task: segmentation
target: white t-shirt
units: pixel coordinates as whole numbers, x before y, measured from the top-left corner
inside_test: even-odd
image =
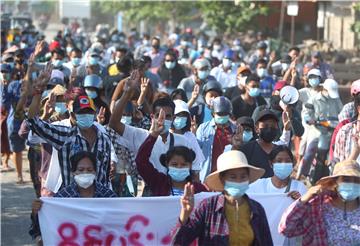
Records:
[[[139,148],[149,135],[149,131],[139,128],[134,127],[127,125],[125,125],[123,136],[128,142],[130,144],[127,146],[129,150],[133,151],[136,156]],[[184,146],[189,148],[193,150],[196,154],[196,158],[192,164],[192,170],[199,171],[201,167],[201,163],[205,160],[202,151],[198,151],[200,148],[197,142],[189,141],[185,136],[173,133],[174,137],[174,146]],[[162,140],[161,136],[159,136],[155,144],[150,157],[150,161],[158,171],[166,173],[166,169],[160,162],[160,156],[168,151],[170,146],[170,134],[168,134],[165,144]]]
[[[258,179],[258,180],[251,184],[250,185],[249,190],[248,188],[247,193],[285,193],[287,187],[279,188],[275,187],[272,182],[270,177],[268,178]],[[307,192],[307,188],[306,187],[302,182],[292,179],[291,181],[291,185],[289,191],[297,191],[302,195],[303,195]]]

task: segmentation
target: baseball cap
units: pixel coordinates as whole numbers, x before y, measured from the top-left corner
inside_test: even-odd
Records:
[[[255,115],[253,115],[253,119],[256,124],[259,121],[271,118],[277,121],[278,123],[278,119],[274,112],[270,109],[268,108],[267,108],[257,111]]]
[[[92,109],[95,113],[96,109],[94,103],[92,99],[85,95],[80,95],[75,98],[72,106],[73,110],[74,113],[78,113],[80,110],[85,109]]]
[[[279,91],[285,86],[286,86],[286,81],[280,80],[281,81],[277,81],[274,87],[274,91],[280,90]]]
[[[267,45],[264,41],[260,41],[257,45],[257,49],[267,49]]]
[[[291,57],[289,55],[285,54],[281,57],[281,63],[285,63],[290,64],[291,62]]]
[[[102,81],[101,77],[95,74],[89,74],[91,75],[86,75],[84,81],[84,87],[90,87],[101,88],[102,86]]]
[[[338,85],[338,84],[335,80],[331,79],[326,79],[323,84],[324,89],[326,89],[328,91],[330,98],[337,99],[335,98],[339,98]]]
[[[211,65],[209,61],[207,59],[203,58],[202,59],[198,59],[193,63],[195,64],[193,64],[196,69],[200,69],[207,66],[210,70],[211,69]]]
[[[318,69],[312,69],[307,73],[307,77],[311,76],[309,75],[313,75],[317,76],[322,77],[321,74],[320,70]]]
[[[186,112],[190,114],[189,109],[187,103],[181,100],[174,100],[175,108],[174,114],[177,114],[182,112]]]
[[[228,50],[226,50],[224,54],[224,58],[231,59],[235,58],[234,57],[234,52],[230,49]]]
[[[242,73],[246,71],[251,73],[251,71],[248,67],[244,66],[240,66],[237,70],[237,74],[238,76],[241,72]]]
[[[55,69],[53,71],[52,69],[51,77],[48,84],[51,85],[64,85],[64,75],[62,71]]]
[[[248,116],[243,116],[237,119],[237,123],[241,125],[244,125],[254,128],[254,122],[252,118]]]

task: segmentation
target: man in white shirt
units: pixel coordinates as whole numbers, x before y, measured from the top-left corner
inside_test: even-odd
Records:
[[[220,82],[221,83],[223,88],[226,88],[235,86],[237,82],[236,79],[237,74],[236,76],[237,67],[233,65],[234,52],[231,50],[227,50],[224,55],[224,57],[222,60],[222,64],[218,65],[220,66],[215,67],[211,70],[210,75],[216,78],[216,80]]]

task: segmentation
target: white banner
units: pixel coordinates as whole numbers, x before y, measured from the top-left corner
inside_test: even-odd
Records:
[[[138,246],[143,245],[170,245],[171,239],[169,234],[171,230],[175,225],[180,211],[180,204],[179,197],[173,197],[123,198],[41,198],[44,202],[39,214],[40,224],[44,245],[106,245],[113,246],[118,245],[122,246],[129,245],[134,245]],[[278,226],[282,213],[293,201],[284,194],[248,194],[251,198],[260,202],[265,209],[267,216],[273,239],[275,245],[283,245],[284,239],[277,231]],[[203,193],[195,195],[195,200],[197,204],[203,199],[217,194],[215,193]]]

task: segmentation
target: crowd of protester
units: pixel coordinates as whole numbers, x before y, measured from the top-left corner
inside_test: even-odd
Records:
[[[343,106],[331,66],[324,61],[320,52],[312,51],[310,61],[300,63],[301,49],[293,46],[282,55],[271,50],[268,40],[261,35],[250,50],[245,50],[237,38],[227,43],[221,38],[208,39],[195,35],[191,29],[162,38],[145,34],[140,38],[115,31],[105,38],[99,37],[91,43],[83,43],[78,39],[76,30],[60,33],[49,43],[34,33],[26,32],[8,46],[1,55],[1,137],[2,171],[14,171],[10,164],[15,166],[19,184],[23,183],[23,152],[27,152],[32,181],[37,197],[106,197],[179,196],[182,207],[173,240],[175,245],[188,245],[197,238],[200,245],[273,245],[266,215],[262,206],[250,196],[255,193],[287,193],[295,202],[284,212],[278,231],[286,236],[288,245],[297,245],[299,237],[303,245],[359,245],[360,241],[360,138],[360,79],[351,84],[351,101]],[[41,237],[37,214],[43,203],[37,198],[33,203],[31,234],[34,239]],[[204,200],[194,208],[194,193],[217,191],[221,193]]]

